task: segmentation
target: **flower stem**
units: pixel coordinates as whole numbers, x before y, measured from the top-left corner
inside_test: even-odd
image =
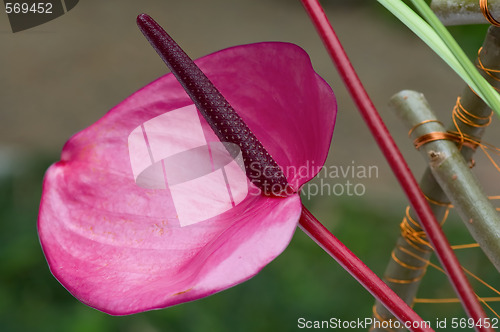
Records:
[[[404,323],[414,326],[413,331],[433,331],[430,326],[426,326],[425,322],[372,271],[353,253],[338,239],[326,228],[303,206],[299,223],[302,230],[309,236],[329,254],[365,288],[379,301],[385,305],[387,309],[391,311],[394,316]]]
[[[420,220],[423,228],[435,250],[438,257],[462,303],[468,315],[476,321],[483,320],[486,316],[444,234],[434,216],[431,209],[401,153],[372,102],[350,62],[336,34],[318,0],[301,0],[316,28],[336,66],[339,73],[366,123],[394,173]]]

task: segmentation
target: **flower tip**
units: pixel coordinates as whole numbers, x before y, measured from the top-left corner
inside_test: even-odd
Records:
[[[147,35],[148,31],[150,32],[156,29],[158,29],[157,27],[159,26],[157,22],[150,16],[148,14],[142,13],[137,16],[136,22],[139,28],[144,35]]]
[[[144,23],[149,20],[153,20],[152,19],[148,14],[142,13],[137,16],[137,22],[140,26],[141,23]]]

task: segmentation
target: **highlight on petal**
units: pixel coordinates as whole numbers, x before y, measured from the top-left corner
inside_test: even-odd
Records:
[[[182,226],[193,224],[216,216],[230,209],[241,202],[248,195],[248,186],[241,149],[235,144],[227,142],[207,142],[205,138],[196,107],[192,104],[182,108],[165,113],[145,122],[132,131],[128,138],[129,154],[135,181],[138,186],[151,189],[169,189],[176,211],[179,222]],[[193,204],[197,204],[199,209],[192,209]]]
[[[261,196],[243,175],[238,152],[218,156],[220,142],[206,122],[195,110],[190,99],[172,75],[168,74],[141,89],[107,113],[102,119],[73,137],[65,144],[60,161],[49,168],[45,178],[38,223],[40,240],[52,273],[79,300],[104,312],[120,315],[164,307],[199,298],[230,287],[253,276],[287,247],[302,211],[298,193],[282,199]],[[325,161],[332,136],[336,110],[335,99],[330,87],[314,72],[307,54],[296,45],[285,43],[261,43],[228,48],[195,61],[227,99],[284,170],[290,183],[297,188],[312,178]]]

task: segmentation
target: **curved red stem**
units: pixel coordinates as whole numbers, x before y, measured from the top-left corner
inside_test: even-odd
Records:
[[[469,316],[478,321],[487,317],[484,312],[462,269],[439,224],[435,218],[427,201],[420,189],[406,162],[363,86],[318,0],[301,0],[301,1],[312,20],[350,94],[388,162],[419,218],[423,228],[437,255],[464,307]],[[490,331],[481,327],[480,331]]]
[[[329,254],[382,304],[392,312],[394,316],[404,323],[408,322],[409,326],[414,326],[413,331],[433,331],[414,311],[351,251],[327,229],[303,206],[301,216],[299,221],[301,229],[305,232]]]

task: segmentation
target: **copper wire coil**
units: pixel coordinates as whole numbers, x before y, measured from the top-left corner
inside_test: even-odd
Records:
[[[488,1],[486,0],[480,0],[479,2],[481,11],[483,15],[488,21],[491,24],[495,26],[500,27],[500,22],[495,19],[490,12],[488,8]]]

